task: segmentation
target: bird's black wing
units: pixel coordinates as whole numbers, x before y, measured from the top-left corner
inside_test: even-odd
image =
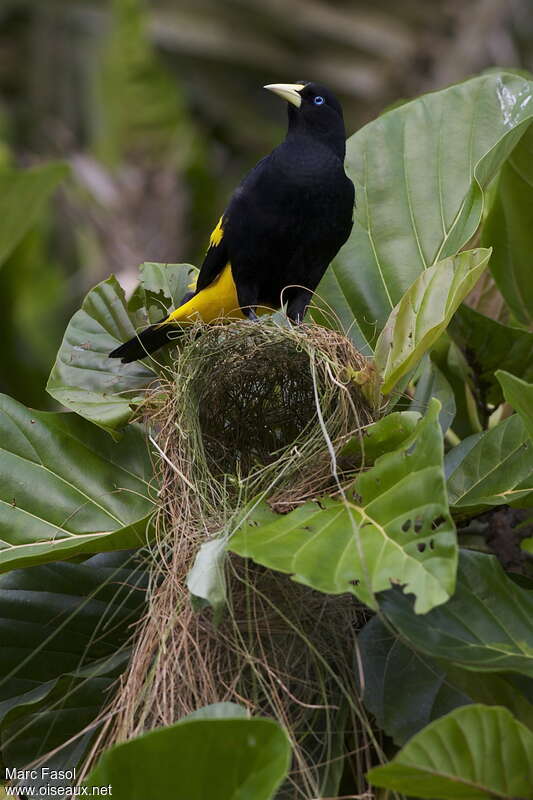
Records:
[[[242,212],[241,206],[243,197],[248,195],[251,186],[255,187],[258,175],[262,173],[265,164],[270,156],[265,156],[250,171],[243,179],[233,194],[227,208],[212,233],[210,239],[209,247],[207,251],[198,276],[196,292],[200,291],[208,286],[222,271],[231,259],[230,249],[228,245],[227,231],[228,226],[233,227],[234,217]]]
[[[210,243],[199,273],[196,286],[196,293],[207,287],[222,271],[228,262],[229,259],[227,247],[227,243],[224,238],[225,228],[225,215],[223,215],[212,233],[210,239]]]

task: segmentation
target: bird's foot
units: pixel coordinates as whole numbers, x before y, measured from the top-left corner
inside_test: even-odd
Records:
[[[243,312],[247,318],[249,322],[259,322],[259,318],[255,312],[253,308],[246,308],[248,309],[243,309]]]

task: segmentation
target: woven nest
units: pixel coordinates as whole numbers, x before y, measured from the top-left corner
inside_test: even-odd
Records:
[[[376,415],[372,366],[344,336],[315,325],[296,329],[264,324],[243,324],[213,327],[182,350],[176,366],[175,385],[187,382],[188,406],[186,425],[192,430],[194,460],[199,471],[228,487],[228,475],[240,493],[251,495],[272,484],[276,487],[269,500],[279,510],[286,510],[320,491],[327,492],[332,486],[331,445],[336,452],[346,440],[369,425]]]
[[[148,556],[152,578],[148,612],[137,633],[134,656],[95,749],[135,736],[154,727],[171,724],[199,707],[221,701],[237,702],[256,714],[278,718],[292,739],[295,763],[279,798],[318,797],[339,765],[345,730],[351,730],[355,771],[362,776],[366,768],[366,745],[372,735],[357,698],[356,633],[366,614],[351,595],[333,598],[292,582],[289,577],[229,555],[223,568],[228,597],[222,619],[216,625],[210,608],[198,613],[192,608],[186,580],[201,545],[212,536],[231,532],[232,521],[249,501],[260,493],[276,511],[287,511],[310,498],[338,490],[343,479],[353,480],[353,475],[338,473],[337,454],[348,438],[361,432],[376,416],[373,367],[344,336],[318,327],[285,328],[269,323],[243,323],[191,332],[181,343],[171,373],[148,393],[142,413],[156,447],[156,466],[160,476],[157,539]]]

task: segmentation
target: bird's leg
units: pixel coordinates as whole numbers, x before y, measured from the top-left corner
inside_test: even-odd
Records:
[[[294,323],[298,325],[302,323],[313,293],[306,289],[299,289],[297,293],[290,300],[287,307],[287,317]]]
[[[240,306],[244,315],[251,321],[257,322],[259,319],[255,310],[258,304],[258,295],[257,286],[250,284],[242,284],[238,286],[237,293]]]

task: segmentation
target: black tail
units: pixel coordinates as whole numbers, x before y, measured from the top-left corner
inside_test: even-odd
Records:
[[[109,358],[121,358],[123,363],[129,363],[144,358],[149,354],[155,351],[174,338],[181,329],[179,325],[168,324],[164,325],[156,324],[147,328],[128,341],[118,347],[109,354]]]

